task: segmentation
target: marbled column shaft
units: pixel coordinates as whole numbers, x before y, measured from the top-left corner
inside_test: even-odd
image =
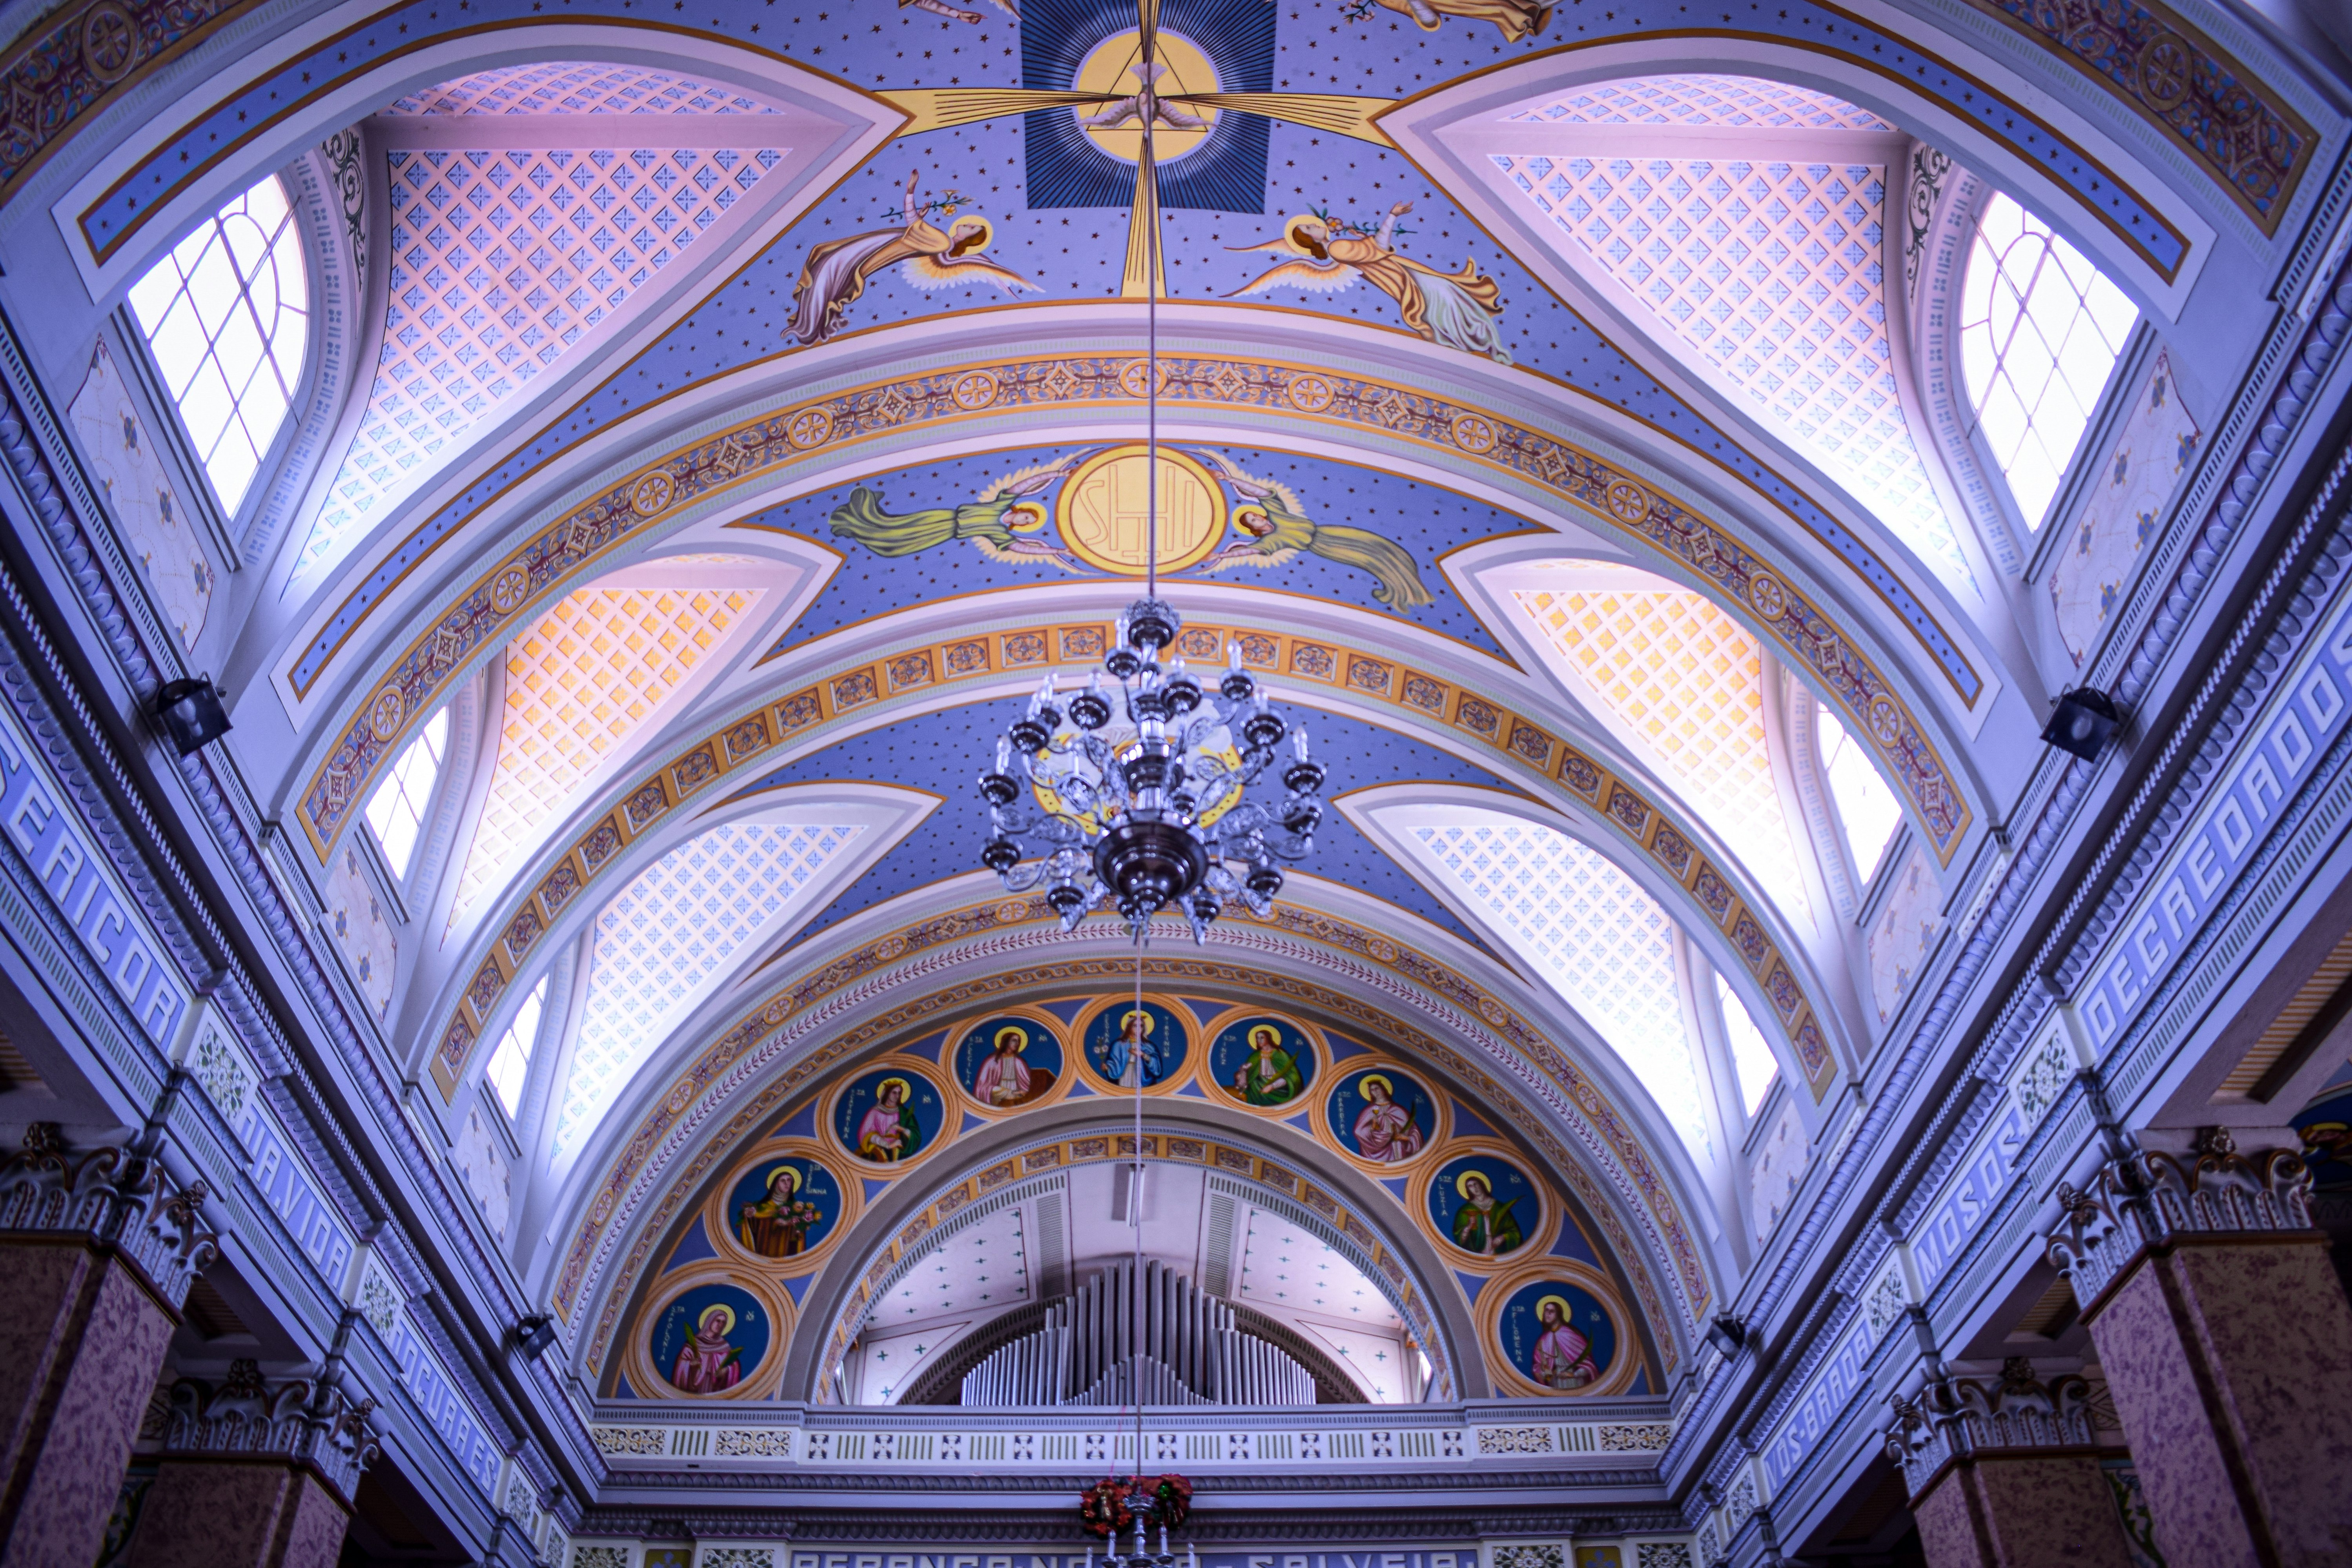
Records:
[[[335,1568],[350,1518],[342,1503],[309,1467],[264,1458],[247,1461],[175,1457],[165,1458],[151,1490],[122,1568]]]
[[[174,1326],[173,1318],[120,1254],[69,1237],[51,1241],[0,1240],[0,1568],[77,1568],[94,1561]]]
[[[1951,1465],[1912,1506],[1928,1568],[2131,1568],[2127,1542],[2097,1458],[2085,1454],[2049,1454],[2027,1451],[1973,1455]]]
[[[2171,1562],[2198,1568],[2336,1568],[2352,1562],[2352,1437],[2342,1414],[2352,1402],[2352,1312],[2316,1232],[2191,1240],[2145,1256],[2118,1279],[2086,1321],[2128,1440],[2158,1539]]]

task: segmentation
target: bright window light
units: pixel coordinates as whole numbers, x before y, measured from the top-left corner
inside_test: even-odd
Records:
[[[2029,526],[2039,529],[2138,315],[2133,304],[2086,258],[2005,195],[1996,195],[1982,216],[1962,289],[1961,348],[1965,383],[1980,426]]]
[[[446,707],[435,714],[417,739],[408,746],[367,805],[365,815],[395,879],[404,879],[421,832],[424,815],[445,753],[448,722]]]
[[[1716,975],[1720,1004],[1747,1116],[1754,1118],[1778,1071],[1778,1063],[1752,1017],[1723,975]]]
[[[293,400],[308,342],[307,280],[299,234],[279,181],[272,175],[236,198],[185,238],[133,285],[129,299],[152,355],[225,511],[235,514]]]
[[[547,981],[544,975],[521,1005],[488,1063],[487,1074],[510,1120],[518,1113],[541,1016]]]
[[[1902,817],[1902,807],[1864,750],[1825,706],[1816,703],[1816,745],[1847,839],[1847,844],[1858,879],[1867,885]]]

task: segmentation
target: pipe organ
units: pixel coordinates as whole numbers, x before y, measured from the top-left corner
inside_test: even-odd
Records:
[[[1139,1289],[1132,1260],[1115,1263],[1047,1311],[1044,1326],[987,1355],[962,1378],[961,1404],[967,1406],[1174,1405],[1288,1406],[1316,1404],[1315,1378],[1298,1362],[1271,1343],[1239,1330],[1231,1307],[1155,1259],[1145,1264]]]

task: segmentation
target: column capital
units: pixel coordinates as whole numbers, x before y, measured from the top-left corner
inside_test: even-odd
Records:
[[[1947,1376],[1928,1384],[1915,1400],[1893,1394],[1888,1401],[1896,1417],[1886,1432],[1887,1452],[1903,1470],[1911,1499],[1922,1498],[1951,1466],[1971,1457],[2026,1450],[2080,1450],[2095,1447],[2097,1441],[2089,1408],[2090,1384],[2080,1375],[2065,1373],[2043,1382],[2025,1358],[2010,1358],[1997,1381]]]
[[[2313,1226],[2310,1212],[2311,1176],[2297,1150],[2275,1149],[2242,1154],[2227,1128],[2205,1129],[2187,1153],[2137,1150],[2106,1163],[2084,1190],[2062,1183],[2056,1190],[2063,1218],[2048,1240],[2047,1256],[2072,1285],[2078,1304],[2086,1319],[2142,1255],[2174,1248],[2188,1240],[2256,1237],[2326,1240]]]
[[[177,1319],[194,1279],[218,1257],[217,1236],[202,1223],[202,1205],[210,1194],[201,1180],[181,1187],[152,1151],[105,1143],[77,1152],[68,1150],[58,1124],[37,1121],[28,1128],[18,1149],[0,1158],[0,1231],[80,1237],[86,1243],[118,1253],[131,1262],[141,1281]]]
[[[297,1374],[273,1380],[265,1376],[256,1360],[236,1360],[219,1384],[184,1378],[173,1387],[163,1444],[163,1458],[277,1460],[313,1471],[349,1508],[362,1470],[379,1450],[368,1423],[374,1400],[351,1401],[340,1388],[310,1375]]]

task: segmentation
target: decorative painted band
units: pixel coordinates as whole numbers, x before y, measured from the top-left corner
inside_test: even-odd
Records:
[[[720,726],[627,785],[621,802],[564,849],[541,881],[484,929],[488,950],[439,1030],[431,1072],[446,1100],[453,1101],[496,1005],[562,910],[622,857],[621,849],[707,785],[813,728],[894,697],[995,677],[1008,670],[1099,660],[1111,629],[1099,622],[1019,628],[879,653]],[[1770,999],[1772,1020],[1787,1037],[1818,1103],[1838,1070],[1817,1011],[1769,933],[1765,906],[1748,896],[1738,875],[1715,864],[1635,782],[1622,779],[1540,726],[1446,680],[1412,669],[1387,655],[1302,637],[1202,624],[1186,628],[1179,649],[1186,658],[1214,666],[1237,644],[1244,663],[1381,701],[1473,737],[1511,763],[1555,781],[1641,847],[1684,889],[1695,911],[1717,928]]]
[[[785,1426],[676,1426],[635,1423],[591,1426],[592,1439],[609,1461],[722,1460],[850,1471],[898,1465],[988,1463],[1050,1469],[1072,1464],[1116,1463],[1134,1457],[1133,1436],[1111,1431],[1028,1429],[958,1431],[803,1428]],[[1671,1422],[1626,1421],[1432,1428],[1295,1426],[1273,1429],[1156,1430],[1147,1436],[1148,1462],[1181,1462],[1196,1472],[1213,1473],[1227,1466],[1255,1468],[1269,1460],[1346,1469],[1366,1464],[1423,1468],[1434,1462],[1478,1471],[1497,1459],[1552,1459],[1564,1455],[1639,1455],[1663,1452],[1674,1431]]]
[[[1142,379],[1123,358],[1026,360],[957,369],[883,384],[750,419],[625,476],[495,563],[402,653],[373,692],[358,700],[299,804],[298,815],[322,860],[410,730],[428,717],[471,659],[523,626],[599,563],[657,527],[730,491],[782,479],[812,459],[883,432],[1000,416],[1011,406],[1131,405]],[[1877,750],[1943,863],[1949,864],[1972,816],[1955,777],[1898,691],[1855,639],[1790,584],[1788,574],[1686,507],[1594,456],[1534,429],[1414,390],[1271,361],[1169,360],[1161,401],[1250,407],[1377,429],[1384,438],[1414,442],[1538,483],[1580,510],[1715,585],[1716,595],[1810,674]],[[1981,679],[1940,634],[1922,640],[1964,700],[1973,700]]]

